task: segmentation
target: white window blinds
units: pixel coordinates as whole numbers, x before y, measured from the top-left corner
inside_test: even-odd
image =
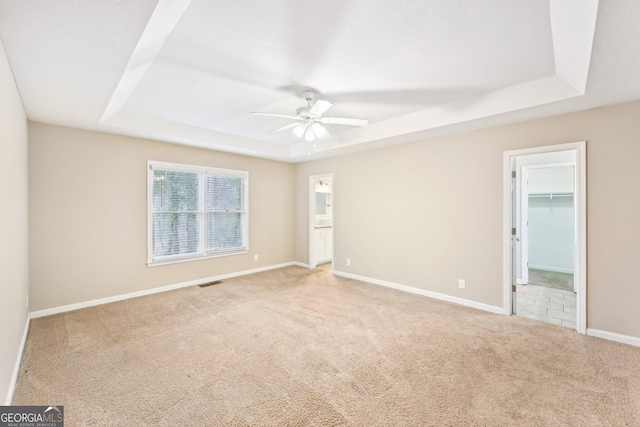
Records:
[[[245,245],[245,223],[244,219],[245,211],[244,201],[245,187],[245,180],[237,177],[207,175],[206,179],[207,231],[207,250],[212,251],[222,251],[242,249]]]
[[[150,237],[148,263],[153,264],[246,252],[248,248],[247,240],[247,190],[248,172],[243,172],[155,162],[149,162],[149,233]]]

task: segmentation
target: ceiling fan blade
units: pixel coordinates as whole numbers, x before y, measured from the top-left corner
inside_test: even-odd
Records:
[[[271,113],[255,112],[251,112],[250,114],[265,116],[276,117],[286,118],[294,120],[302,120],[300,117],[288,115],[276,114]]]
[[[300,125],[296,122],[293,123],[289,124],[276,129],[269,132],[267,133],[272,134],[279,133],[293,128]]]
[[[332,107],[333,104],[330,102],[322,100],[317,100],[314,104],[309,110],[309,114],[317,116],[320,116]]]
[[[317,120],[321,123],[328,124],[336,124],[356,126],[366,126],[369,124],[369,120],[365,119],[343,118],[324,117]]]
[[[322,125],[318,123],[313,123],[315,124],[311,125],[314,132],[317,138],[324,140],[331,138],[331,136],[329,132]]]

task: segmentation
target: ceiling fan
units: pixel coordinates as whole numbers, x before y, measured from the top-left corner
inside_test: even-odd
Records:
[[[311,104],[316,95],[315,91],[307,90],[302,93],[308,105],[296,109],[296,116],[259,112],[253,112],[250,114],[286,118],[297,121],[286,125],[269,132],[269,134],[279,133],[287,130],[292,129],[295,135],[310,142],[317,138],[322,139],[327,139],[332,137],[323,125],[328,124],[332,124],[356,126],[365,126],[369,124],[369,120],[365,119],[322,117],[322,115],[332,107],[333,103],[323,100],[318,100]]]

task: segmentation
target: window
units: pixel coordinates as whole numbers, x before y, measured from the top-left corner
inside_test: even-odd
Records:
[[[248,252],[248,217],[247,202],[248,172],[149,161],[148,167],[148,264],[151,265],[242,253]]]

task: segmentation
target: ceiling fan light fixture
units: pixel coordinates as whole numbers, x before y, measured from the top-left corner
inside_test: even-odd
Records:
[[[303,137],[305,133],[305,129],[306,125],[305,123],[301,123],[301,124],[293,128],[293,131],[296,136],[300,138],[302,138]]]
[[[317,123],[312,123],[311,127],[316,137],[321,138],[328,136],[328,132],[326,130],[321,124]]]
[[[314,133],[314,132],[311,125],[307,125],[304,135],[305,140],[310,142],[315,140],[316,136]]]

